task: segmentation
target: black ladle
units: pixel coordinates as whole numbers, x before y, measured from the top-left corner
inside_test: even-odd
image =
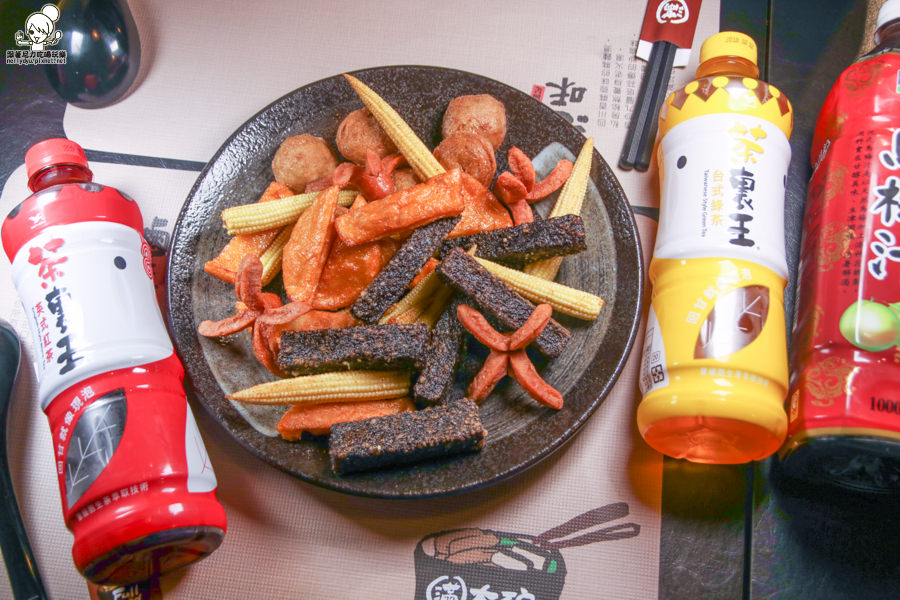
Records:
[[[59,4],[60,12],[59,29],[62,33],[61,41],[54,48],[67,51],[66,63],[45,65],[45,71],[51,85],[63,99],[75,106],[90,109],[108,106],[122,98],[130,89],[138,73],[141,60],[141,46],[137,28],[126,0],[61,0]]]
[[[0,507],[0,546],[15,600],[39,600],[48,598],[27,535],[18,506],[8,466],[6,430],[10,403],[18,371],[21,354],[19,339],[12,327],[0,318]]]

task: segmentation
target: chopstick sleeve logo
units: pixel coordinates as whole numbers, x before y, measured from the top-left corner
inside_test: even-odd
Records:
[[[684,0],[664,0],[658,4],[656,11],[656,19],[658,23],[663,24],[669,23],[674,25],[684,23],[689,19],[691,12],[687,4]]]
[[[635,55],[644,60],[649,60],[653,45],[657,42],[668,42],[675,46],[675,55],[672,63],[672,67],[682,67],[687,65],[698,19],[701,0],[649,0],[646,9],[641,28],[638,45]]]
[[[6,54],[6,63],[19,65],[32,64],[65,64],[67,57],[67,50],[49,50],[48,47],[58,44],[62,37],[62,32],[56,28],[60,15],[59,9],[56,5],[47,3],[43,6],[39,12],[34,12],[27,17],[25,24],[25,29],[16,31],[14,40],[17,46],[29,46],[29,50],[17,50],[7,49]]]

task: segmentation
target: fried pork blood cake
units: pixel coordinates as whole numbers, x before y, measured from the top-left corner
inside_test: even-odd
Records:
[[[578,253],[586,249],[586,240],[583,219],[577,215],[564,215],[475,234],[447,240],[442,243],[440,250],[441,257],[456,247],[467,249],[473,245],[477,246],[475,256],[512,266],[517,268],[527,264],[555,256],[564,256]]]
[[[364,323],[373,323],[379,320],[390,307],[404,294],[412,280],[438,248],[446,236],[459,221],[461,217],[450,217],[437,220],[415,229],[386,265],[360,295],[351,307],[350,313]]]
[[[515,330],[522,326],[534,310],[535,305],[518,294],[508,285],[491,274],[472,257],[457,246],[449,251],[435,270],[442,281],[470,299],[485,316],[495,319],[507,330]],[[562,353],[571,336],[570,332],[552,318],[534,343],[538,350],[547,358],[555,358]]]
[[[479,450],[484,446],[487,433],[481,421],[477,405],[472,400],[464,399],[451,404],[358,421],[339,423],[332,427],[329,445],[332,471],[343,474],[418,462],[426,460]]]
[[[422,350],[427,343],[428,329],[423,323],[411,324],[389,324],[323,329],[308,331],[287,331],[282,334],[280,351],[277,359],[279,367],[292,375],[304,375],[339,370],[362,369],[413,369],[420,366]]]

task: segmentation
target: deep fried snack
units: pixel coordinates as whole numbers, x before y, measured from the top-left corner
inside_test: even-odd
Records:
[[[232,237],[217,256],[204,264],[204,270],[211,275],[230,283],[234,282],[236,272],[244,256],[251,254],[260,257],[273,242],[279,234],[280,228],[276,227],[269,230],[251,233],[236,235]],[[260,198],[258,202],[263,203],[288,197],[293,196],[293,191],[286,186],[277,182],[271,182]]]
[[[524,182],[515,175],[509,172],[502,172],[496,182],[494,188],[498,198],[509,208],[514,224],[518,225],[535,221],[533,211],[527,200],[528,191]]]
[[[419,462],[426,460],[479,450],[484,447],[487,433],[481,421],[477,405],[468,398],[453,403],[429,408],[419,411],[404,412],[388,416],[337,424],[332,427],[329,445],[330,464],[333,471],[344,474]]]
[[[379,320],[384,314],[406,291],[410,283],[437,249],[446,236],[453,228],[458,221],[459,217],[438,220],[416,229],[393,256],[390,261],[360,295],[351,307],[351,313],[357,318],[365,323],[373,323]]]
[[[518,294],[508,285],[491,274],[472,257],[460,248],[454,248],[444,256],[442,261],[435,271],[442,281],[469,297],[482,312],[494,318],[507,330],[516,330],[525,323],[534,310],[535,305]],[[551,319],[535,343],[539,351],[548,358],[555,358],[561,354],[570,337],[570,332],[556,321]]]
[[[451,302],[441,314],[433,330],[429,332],[428,342],[424,352],[424,364],[413,389],[413,394],[416,400],[432,404],[441,402],[446,396],[453,384],[457,365],[461,355],[465,338],[465,331],[456,315],[457,302]]]
[[[396,191],[401,191],[412,187],[420,182],[417,178],[412,168],[407,167],[396,169],[390,174]]]
[[[457,132],[443,139],[433,152],[436,159],[448,170],[459,168],[464,172],[472,176],[486,187],[490,186],[497,167],[495,152],[491,142],[481,135],[465,132]]]
[[[499,332],[493,328],[484,316],[476,310],[465,304],[460,304],[457,308],[456,315],[462,326],[478,340],[482,344],[493,350],[504,352],[509,351],[509,336]]]
[[[489,395],[494,388],[507,373],[509,361],[509,353],[492,349],[482,366],[471,382],[467,390],[467,396],[478,403],[483,402]]]
[[[458,169],[433,177],[428,181],[353,210],[335,220],[335,228],[340,238],[349,246],[381,239],[397,234],[408,232],[436,220],[461,214],[465,207],[465,199],[461,191],[461,173]]]
[[[461,221],[447,237],[451,238],[469,235],[479,232],[512,226],[513,222],[508,211],[488,188],[483,185],[470,175],[462,172],[462,192],[465,199],[465,208],[461,215]]]
[[[561,409],[564,401],[561,393],[540,377],[523,348],[509,353],[508,372],[534,400],[544,405],[557,410]]]
[[[439,250],[442,256],[456,246],[465,249],[477,244],[475,256],[516,267],[555,256],[564,256],[578,253],[586,249],[585,230],[582,218],[577,215],[566,215],[480,233],[473,235],[445,240]]]
[[[276,427],[282,438],[291,441],[300,439],[303,433],[307,432],[313,435],[325,435],[329,433],[332,426],[338,423],[353,421],[399,413],[416,409],[414,404],[410,398],[399,398],[386,400],[368,400],[360,402],[343,402],[313,405],[294,405],[284,413]]]
[[[311,310],[305,314],[285,324],[278,333],[280,345],[280,335],[281,331],[290,330],[308,330],[349,327],[359,324],[353,316],[346,310],[337,311]]]
[[[268,381],[232,393],[226,396],[230,400],[256,405],[274,405],[321,404],[337,402],[357,402],[379,399],[393,399],[408,396],[410,388],[411,376],[410,371],[372,371],[352,371],[330,372]]]
[[[434,157],[429,149],[402,118],[399,113],[373,90],[360,80],[349,74],[344,74],[345,78],[388,135],[394,142],[400,152],[407,160],[419,178],[426,180],[446,171]]]
[[[384,198],[397,191],[391,174],[399,166],[405,164],[405,158],[399,154],[394,154],[381,158],[373,151],[368,151],[365,166],[360,166],[350,162],[341,163],[336,169],[332,178],[333,183],[342,187],[353,186],[357,188],[366,200],[372,201]]]
[[[339,238],[332,241],[330,252],[322,270],[318,283],[310,302],[315,309],[334,310],[349,307],[377,275],[383,265],[381,245],[378,241],[351,247],[346,246]],[[362,196],[358,196],[354,206],[366,204]],[[335,216],[347,211],[341,207],[337,207]]]
[[[367,108],[362,108],[349,113],[339,124],[336,135],[336,145],[341,155],[358,165],[364,165],[369,151],[375,152],[380,159],[397,151],[397,147]]]
[[[539,304],[523,325],[510,334],[503,334],[495,330],[480,313],[465,305],[459,305],[457,312],[461,325],[481,342],[490,348],[490,354],[468,387],[467,396],[479,403],[485,399],[501,379],[507,374],[513,377],[530,396],[539,403],[558,410],[563,406],[563,399],[560,393],[541,378],[525,352],[525,347],[536,340],[542,333],[551,320],[552,308],[549,304]]]
[[[282,333],[281,347],[277,360],[278,366],[285,372],[293,376],[345,370],[377,370],[414,369],[419,367],[428,335],[427,327],[423,324],[380,324],[336,329],[322,329],[306,331],[286,331]]]
[[[338,163],[328,144],[324,139],[307,134],[288,137],[279,147],[274,156],[271,167],[276,180],[298,193],[303,191],[309,183],[332,174]]]
[[[465,95],[454,98],[448,105],[442,121],[442,134],[445,139],[456,132],[467,132],[483,136],[490,142],[495,150],[500,147],[506,135],[507,123],[505,107],[501,101],[488,94]]]
[[[285,290],[289,298],[294,301],[308,301],[312,298],[318,284],[331,247],[334,231],[332,226],[338,198],[338,186],[333,186],[319,193],[311,206],[299,217],[292,230],[290,238],[283,251],[283,278]]]
[[[581,319],[592,321],[598,317],[605,303],[602,297],[579,289],[531,275],[523,271],[507,267],[476,256],[475,260],[490,273],[505,283],[517,293],[531,302],[549,304],[557,311]]]

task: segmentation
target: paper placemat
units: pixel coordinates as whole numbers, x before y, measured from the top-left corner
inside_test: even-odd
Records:
[[[137,89],[117,106],[91,111],[67,107],[64,124],[67,135],[91,150],[206,162],[235,128],[270,102],[304,84],[345,71],[389,64],[427,64],[471,71],[502,81],[540,98],[594,138],[598,150],[612,166],[616,165],[644,65],[632,58],[644,8],[606,1],[562,7],[534,1],[501,6],[467,0],[455,3],[385,1],[378,3],[273,1],[264,4],[215,2],[161,3],[133,0],[130,4],[142,36],[144,64]],[[639,340],[613,392],[570,444],[521,476],[481,491],[443,499],[400,501],[361,499],[317,488],[269,467],[245,451],[201,409],[194,409],[219,481],[218,496],[229,516],[229,530],[223,544],[211,557],[161,581],[165,598],[242,598],[260,595],[311,598],[368,596],[397,598],[526,600],[535,595],[525,574],[518,589],[464,589],[466,569],[414,562],[417,543],[436,533],[465,528],[523,536],[535,535],[593,509],[622,501],[630,507],[627,519],[642,528],[635,538],[562,549],[555,573],[565,572],[562,598],[650,598],[658,594],[662,460],[641,441],[635,426]],[[10,459],[19,501],[50,595],[61,598],[85,597],[87,587],[70,561],[71,537],[63,524],[47,423],[35,402],[36,381],[30,365],[31,339],[4,260],[0,262],[0,308],[17,329],[26,351],[11,420]],[[95,181],[118,188],[137,200],[145,219],[145,237],[161,247],[167,245],[176,217],[197,173],[93,162]],[[633,206],[657,206],[656,173],[625,172],[614,168]],[[27,195],[23,166],[10,177],[0,197],[0,210],[7,211]],[[718,29],[719,3],[705,3],[698,26],[697,43]],[[639,214],[637,220],[647,263],[655,231],[655,222]],[[672,86],[691,80],[696,64],[696,49],[690,65],[674,71]],[[0,578],[0,598],[10,595],[7,580]]]
[[[634,538],[565,549],[562,553],[566,572],[563,598],[605,597],[645,598],[656,593],[658,583],[661,459],[640,440],[634,424],[639,353],[634,351],[613,392],[569,445],[523,475],[479,492],[441,499],[402,501],[363,499],[314,487],[268,466],[244,450],[199,407],[194,410],[219,482],[218,495],[230,520],[225,542],[211,557],[162,581],[164,598],[204,598],[214,591],[219,598],[241,598],[258,593],[341,598],[370,589],[393,598],[413,598],[417,575],[413,557],[417,542],[432,534],[464,527],[532,536],[595,508],[622,501],[629,505],[627,521],[638,524],[642,531]],[[49,429],[37,405],[32,343],[23,311],[10,282],[8,262],[0,261],[0,305],[23,341],[23,357],[10,424],[10,461],[19,502],[44,580],[52,597],[73,598],[85,595],[86,585],[71,563],[71,535],[63,524]],[[96,182],[108,183],[136,199],[144,215],[147,238],[165,239],[170,234],[178,211],[197,175],[191,172],[101,163],[92,164]],[[26,180],[23,166],[11,176],[0,197],[0,210],[5,214],[23,198]],[[655,225],[650,219],[638,217],[642,237],[652,240]],[[0,581],[0,597],[9,592],[7,580]]]

